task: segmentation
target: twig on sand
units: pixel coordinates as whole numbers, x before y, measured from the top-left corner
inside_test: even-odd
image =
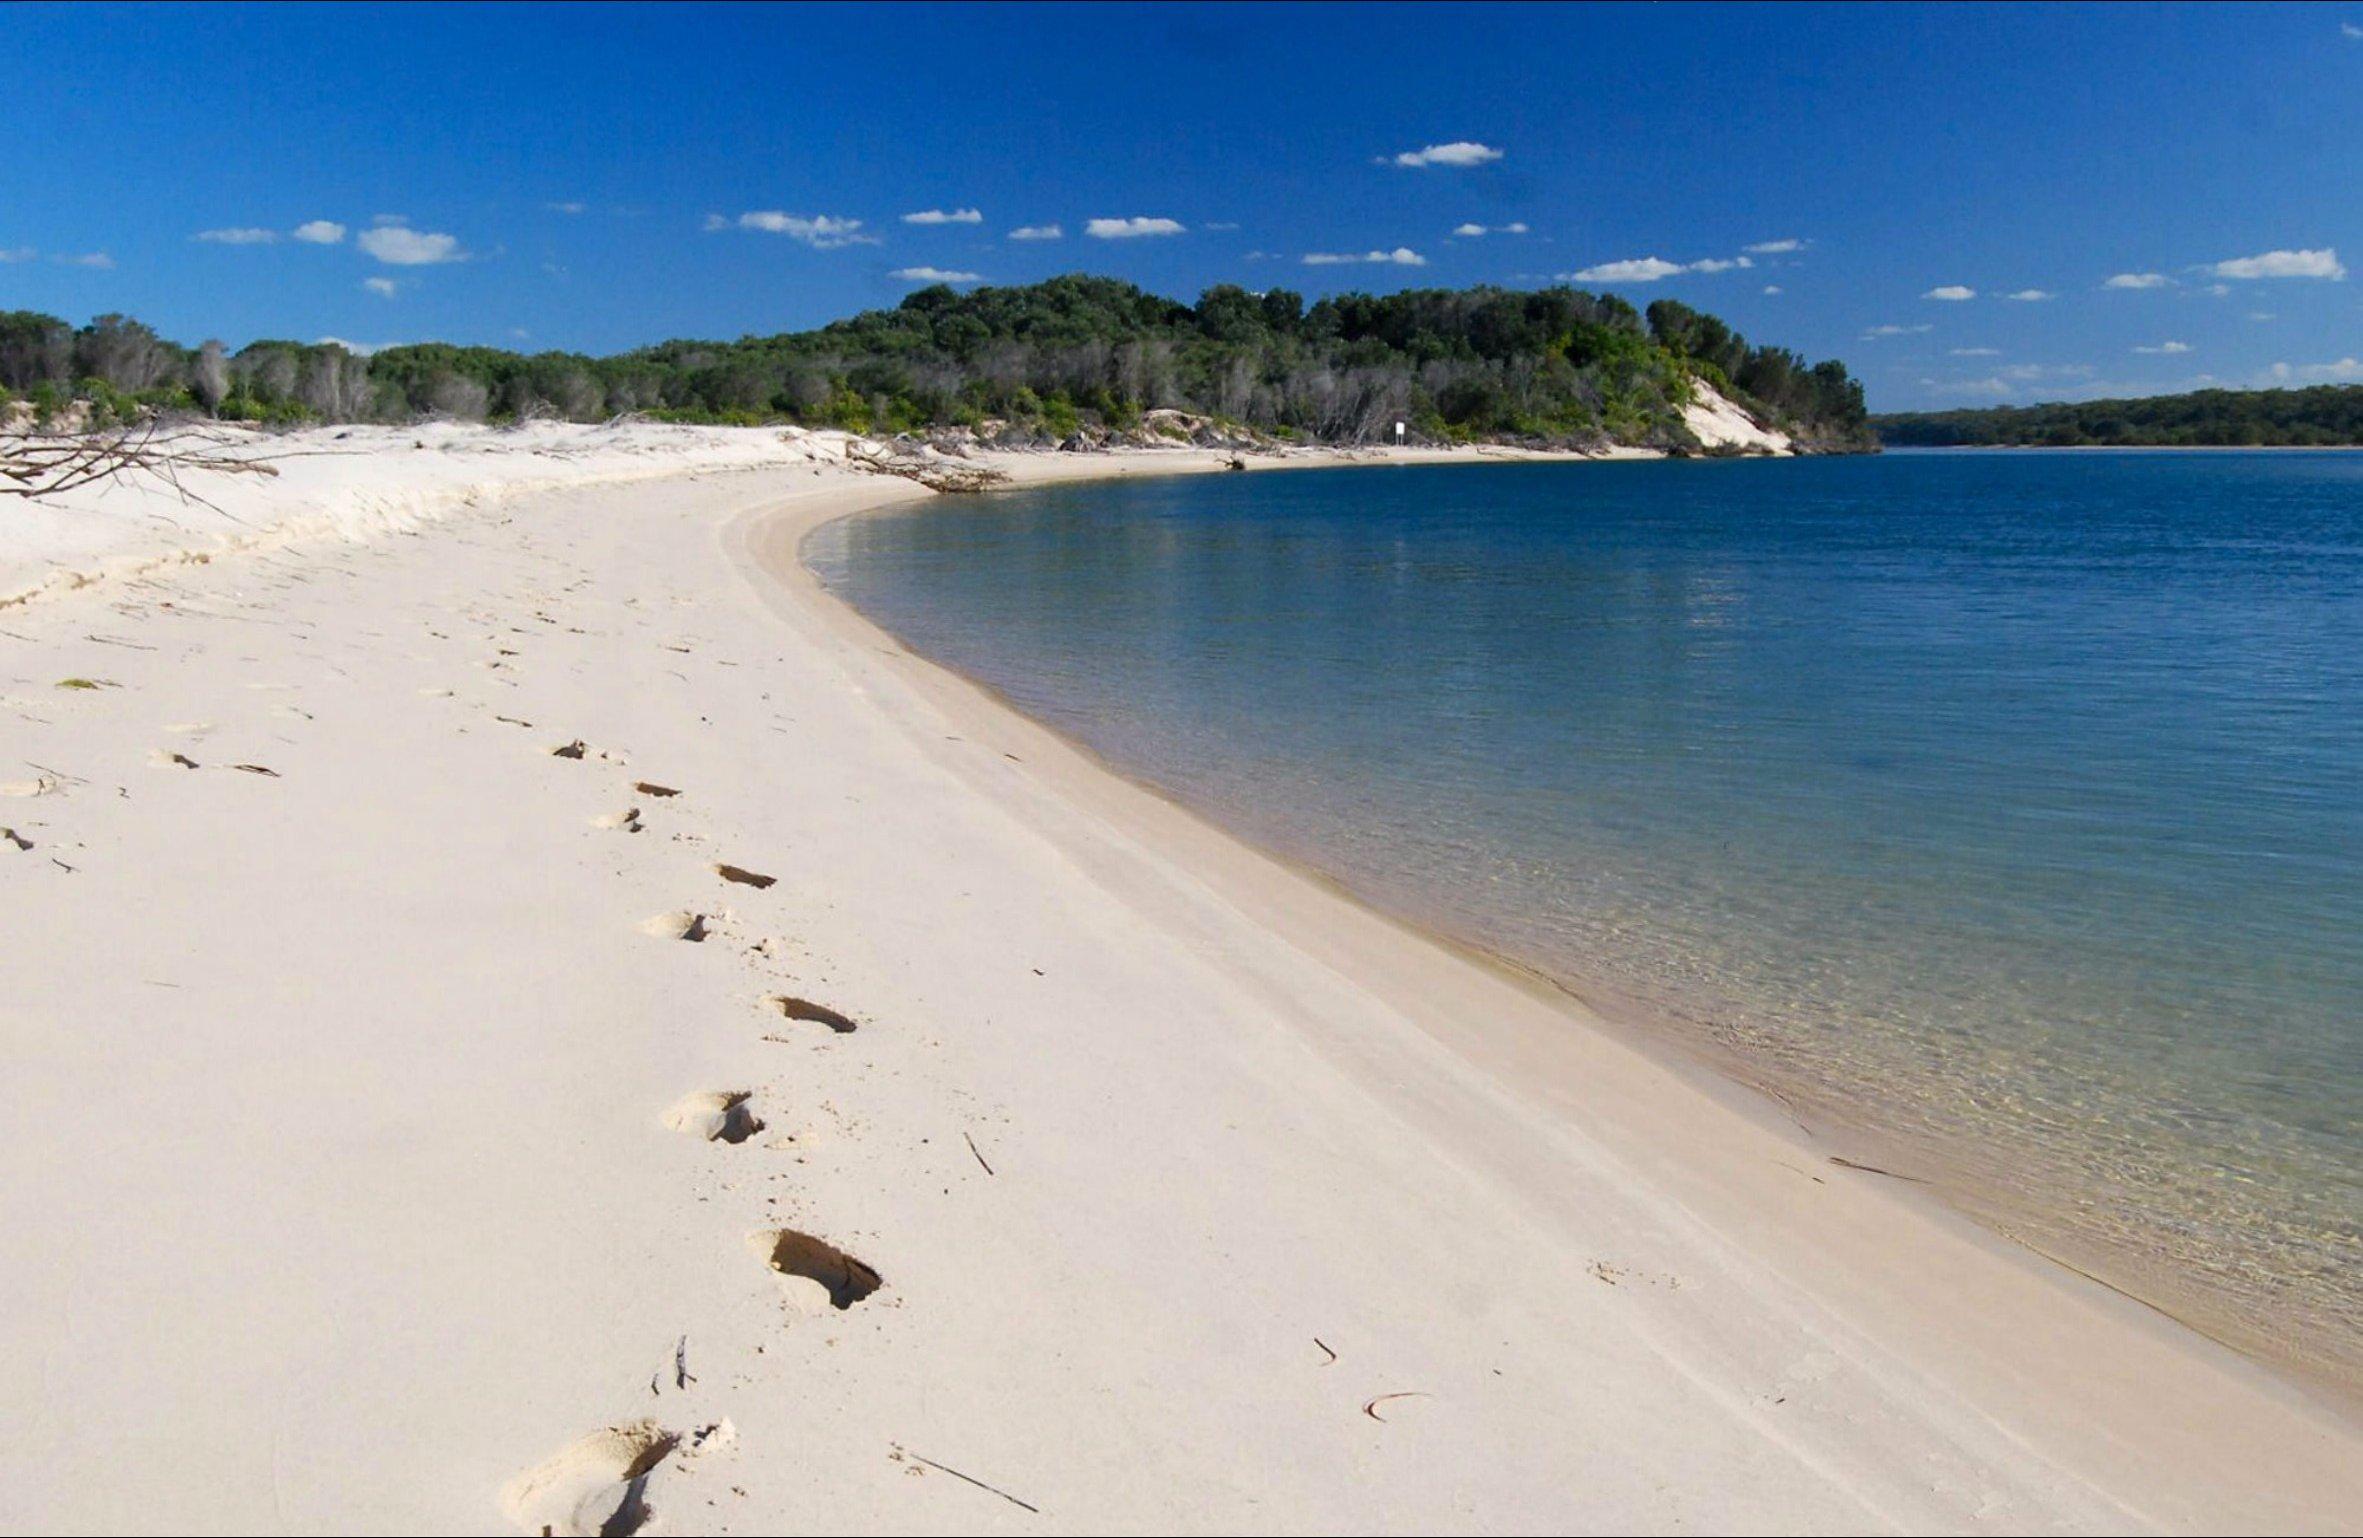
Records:
[[[944,1473],[994,1495],[1031,1513],[1041,1514],[1039,1508],[1005,1490],[904,1448],[899,1444],[893,1444],[895,1457],[907,1457],[913,1461]]]
[[[995,1172],[979,1149],[972,1136],[964,1130],[963,1137],[977,1161],[988,1176],[994,1176]]]
[[[1928,1184],[1926,1180],[1837,1156],[1832,1154],[1828,1159],[1831,1164],[1845,1168],[1917,1184]]]
[[[1322,1365],[1331,1365],[1339,1360],[1339,1354],[1318,1337],[1313,1337],[1313,1343],[1326,1354],[1327,1359]]]
[[[1418,1397],[1432,1397],[1423,1391],[1403,1391],[1379,1395],[1367,1401],[1362,1408],[1364,1414],[1375,1421],[1386,1423],[1386,1418],[1377,1413],[1377,1407],[1382,1404],[1397,1400]]]

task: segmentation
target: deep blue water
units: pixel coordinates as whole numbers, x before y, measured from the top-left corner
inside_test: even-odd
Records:
[[[1835,460],[1358,469],[1084,484],[869,515],[819,531],[805,553],[829,583],[904,639],[1244,833],[1329,870],[1373,901],[1538,965],[1632,1020],[1791,1100],[1811,1121],[1937,1183],[1980,1216],[2248,1345],[2352,1376],[2363,1361],[2363,454],[1973,453]]]

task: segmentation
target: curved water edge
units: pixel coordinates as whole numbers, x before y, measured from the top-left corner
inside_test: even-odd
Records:
[[[2363,1151],[2350,1109],[2363,1074],[2352,1004],[2363,994],[2363,582],[2363,455],[2050,457],[1991,453],[1798,463],[1461,467],[1085,484],[865,514],[815,531],[803,555],[833,589],[911,645],[1236,832],[1322,871],[1380,907],[1525,964],[1849,1136],[1990,1224],[2244,1348],[2352,1392],[2363,1363]]]

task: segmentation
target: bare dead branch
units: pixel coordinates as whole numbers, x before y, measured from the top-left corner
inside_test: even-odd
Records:
[[[54,438],[22,433],[0,433],[0,495],[36,498],[57,496],[87,486],[149,475],[164,482],[181,501],[210,506],[183,478],[194,473],[275,476],[279,472],[267,457],[226,453],[219,438],[198,430],[166,429],[153,418],[108,432]]]
[[[936,492],[979,492],[1008,484],[1007,473],[982,465],[951,463],[855,440],[847,444],[847,461],[856,468],[871,473],[891,475],[913,480]]]

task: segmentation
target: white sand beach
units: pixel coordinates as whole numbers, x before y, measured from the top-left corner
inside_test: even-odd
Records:
[[[80,1532],[2314,1531],[2363,1528],[2363,1441],[2350,1407],[2298,1387],[2122,1295],[1987,1235],[1784,1121],[1775,1105],[1638,1050],[1558,996],[1408,930],[1209,826],[918,657],[820,590],[795,549],[820,522],[929,492],[845,467],[836,435],[649,427],[303,433],[278,477],[205,479],[206,508],[123,487],[36,512],[0,503],[0,1221],[9,1237],[0,1409],[19,1456],[0,1490],[0,1527]],[[999,456],[1018,479],[1217,470],[1224,454]]]

